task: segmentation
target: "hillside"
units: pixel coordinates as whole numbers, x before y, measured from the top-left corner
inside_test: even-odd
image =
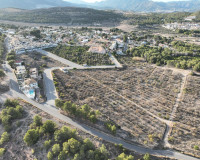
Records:
[[[66,7],[56,7],[54,8],[45,9],[27,10],[16,10],[16,13],[13,9],[11,13],[10,10],[12,9],[6,10],[8,9],[1,9],[0,12],[0,20],[4,20],[15,21],[33,23],[52,23],[72,25],[78,25],[82,24],[83,25],[106,24],[113,24],[111,25],[118,23],[123,16],[120,14],[115,13],[111,11],[107,11],[91,9],[87,8]]]
[[[0,3],[0,8],[12,8],[10,7],[14,8],[27,9],[46,8],[51,7],[64,6],[62,7],[67,6],[77,6],[73,4],[68,2],[65,2],[61,0],[5,0],[7,1],[2,0]]]
[[[199,11],[195,13],[196,17],[195,21],[200,22],[200,11]]]
[[[112,9],[116,9],[128,11],[147,12],[164,12],[181,11],[195,11],[199,9],[200,7],[200,1],[198,0],[183,1],[175,2],[170,2],[166,3],[162,2],[156,2],[149,0],[105,0],[107,1],[99,2],[95,3],[94,5],[97,7],[107,8]]]
[[[165,3],[166,2],[157,2],[150,0],[105,0],[101,2],[92,3],[88,3],[82,0],[69,0],[65,1],[61,0],[5,0],[1,0],[0,3],[0,8],[9,8],[32,9],[46,8],[55,7],[83,7],[99,9],[114,9],[127,11],[144,12],[164,12],[185,11],[195,11],[199,10],[200,6],[200,0],[199,0],[177,1]]]

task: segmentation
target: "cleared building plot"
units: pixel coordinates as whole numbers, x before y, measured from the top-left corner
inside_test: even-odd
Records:
[[[64,65],[61,63],[41,54],[42,53],[34,52],[28,52],[30,53],[21,54],[16,56],[17,61],[23,61],[25,63],[26,67],[33,68],[38,68],[38,70],[41,69],[39,70],[44,70],[44,68],[59,67],[66,67],[68,66]]]

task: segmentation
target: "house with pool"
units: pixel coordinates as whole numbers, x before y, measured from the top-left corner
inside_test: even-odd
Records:
[[[35,99],[36,93],[36,89],[38,89],[38,83],[35,79],[31,78],[28,79],[23,82],[21,87],[20,88],[25,95],[29,98],[31,99]]]

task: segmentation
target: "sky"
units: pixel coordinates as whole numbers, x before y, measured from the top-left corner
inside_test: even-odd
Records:
[[[184,1],[184,0],[153,0],[153,1],[159,1],[159,2],[170,2],[170,1]],[[86,2],[93,3],[98,1],[103,1],[103,0],[82,0]],[[186,1],[186,0],[185,1]]]
[[[179,1],[189,1],[187,0],[153,0],[153,1],[166,2]]]
[[[103,1],[104,0],[83,0],[83,1],[91,3]]]

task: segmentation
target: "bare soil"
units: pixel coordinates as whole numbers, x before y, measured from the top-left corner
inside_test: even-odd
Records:
[[[164,124],[140,108],[141,107],[150,112],[162,118],[169,118],[169,116],[175,103],[177,95],[180,89],[181,79],[182,78],[181,74],[173,74],[171,70],[163,70],[144,63],[133,64],[133,65],[125,70],[101,70],[79,71],[73,71],[68,75],[64,74],[58,70],[54,72],[59,84],[59,95],[61,99],[71,101],[79,105],[87,104],[91,106],[93,109],[98,110],[102,113],[101,121],[105,121],[109,120],[115,123],[119,128],[116,136],[120,136],[126,140],[144,145],[150,147],[155,147],[159,145],[165,130],[165,124]],[[104,130],[104,126],[97,124],[99,129]],[[140,107],[133,104],[137,103]]]
[[[200,93],[200,77],[198,76],[188,76],[187,78],[187,82],[184,90],[184,94],[181,101],[176,113],[175,121],[176,121],[173,129],[171,135],[173,138],[172,144],[173,148],[175,148],[188,154],[195,155],[199,157],[200,157],[200,152],[199,150],[195,150],[194,147],[196,145],[200,147],[200,99],[199,101]]]
[[[46,59],[41,58],[44,56],[40,53],[36,52],[31,52],[27,53],[18,55],[17,56],[16,60],[20,60],[24,62],[26,66],[26,67],[31,68],[38,68],[40,70],[44,70],[44,68],[61,67],[67,67],[67,66],[55,60],[48,57],[46,57]]]

